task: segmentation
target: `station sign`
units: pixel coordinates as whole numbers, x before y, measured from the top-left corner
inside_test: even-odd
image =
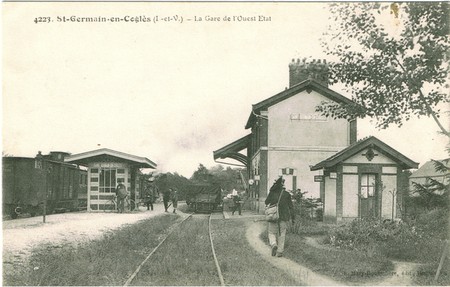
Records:
[[[314,182],[323,182],[324,180],[324,176],[322,175],[315,175],[314,178]]]

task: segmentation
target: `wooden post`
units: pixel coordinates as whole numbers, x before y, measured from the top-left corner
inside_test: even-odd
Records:
[[[434,280],[435,282],[437,281],[444,262],[450,247],[448,239],[447,241],[446,239],[444,249],[442,254],[438,268],[436,272]]]
[[[46,201],[48,200],[44,199],[43,206],[43,223],[46,223]]]
[[[395,200],[395,189],[392,193],[392,223],[394,220],[394,216]]]

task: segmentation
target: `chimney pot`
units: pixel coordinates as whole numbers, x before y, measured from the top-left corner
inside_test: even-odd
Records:
[[[299,58],[289,66],[289,88],[304,81],[309,79],[313,79],[323,85],[327,87],[328,85],[328,74],[329,70],[325,59],[315,59],[303,57],[302,59]]]

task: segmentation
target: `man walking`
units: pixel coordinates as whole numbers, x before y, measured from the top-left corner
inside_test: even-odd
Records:
[[[172,190],[170,187],[169,189],[165,189],[163,192],[163,202],[165,210],[165,212],[168,212],[169,204],[170,199],[171,199]]]
[[[284,179],[281,177],[277,179],[271,188],[268,196],[265,201],[265,204],[268,205],[278,204],[279,219],[275,222],[268,222],[268,233],[269,243],[271,247],[271,255],[273,256],[282,257],[283,255],[286,231],[287,229],[287,222],[291,219],[293,224],[295,217],[291,195],[284,189]]]

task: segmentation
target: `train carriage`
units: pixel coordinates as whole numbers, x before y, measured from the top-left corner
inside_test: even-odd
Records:
[[[52,152],[45,156],[40,153],[34,158],[20,157],[3,157],[2,167],[3,171],[2,175],[3,179],[2,193],[3,197],[3,215],[10,215],[13,219],[18,217],[21,213],[27,213],[33,216],[42,213],[45,205],[46,213],[50,214],[54,212],[71,211],[78,210],[87,204],[85,202],[87,191],[87,173],[75,165],[64,163],[63,160],[67,153],[57,152]]]

